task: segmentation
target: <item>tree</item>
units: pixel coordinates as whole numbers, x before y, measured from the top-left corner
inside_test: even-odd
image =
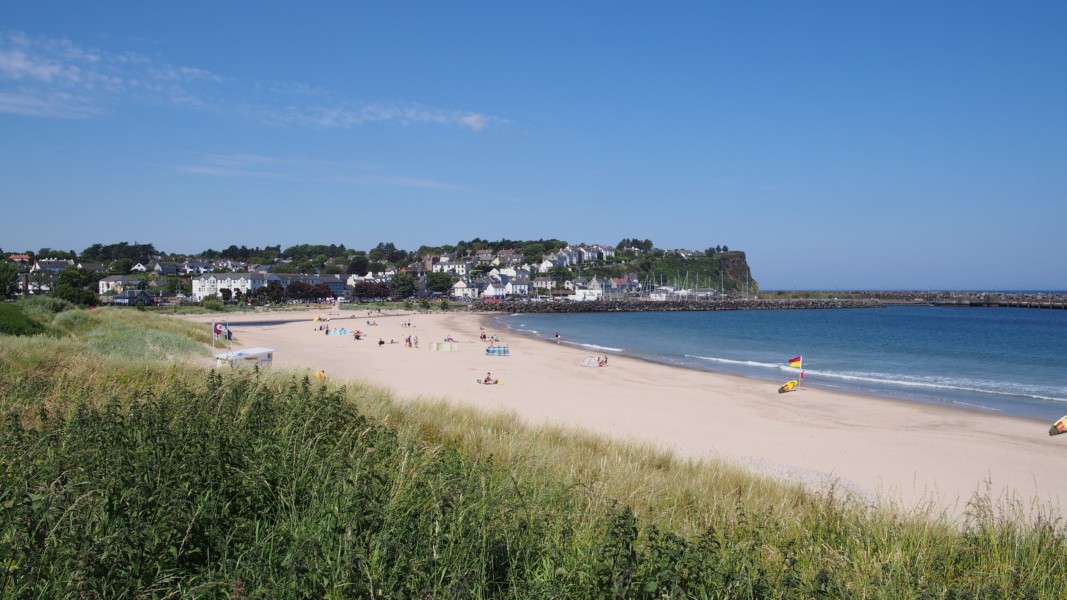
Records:
[[[111,263],[111,271],[120,274],[126,274],[130,273],[132,266],[133,268],[134,263],[132,259],[123,257],[115,260]]]
[[[358,254],[352,258],[352,259],[348,266],[347,271],[348,274],[353,274],[363,277],[369,272],[370,261],[366,254]]]
[[[68,301],[72,303],[85,306],[96,304],[98,295],[86,287],[92,283],[91,275],[74,267],[68,267],[57,274],[55,286],[52,290],[51,295]]]
[[[306,300],[311,298],[313,293],[310,285],[300,281],[294,281],[289,284],[286,290],[286,296],[291,299]]]
[[[389,286],[394,296],[402,298],[409,298],[415,294],[415,279],[410,275],[401,273],[394,276]]]
[[[563,265],[554,265],[548,272],[548,276],[552,278],[554,282],[558,285],[562,284],[563,282],[573,278],[573,274],[570,269]]]
[[[310,293],[312,298],[317,299],[331,299],[334,297],[334,293],[326,283],[322,283],[311,286]]]
[[[448,293],[451,289],[454,282],[452,277],[448,273],[442,272],[433,272],[426,275],[426,289],[438,293]]]
[[[4,259],[0,264],[0,298],[9,298],[18,293],[18,269],[14,264]]]
[[[353,295],[359,300],[378,299],[387,297],[391,291],[387,285],[375,282],[359,281],[354,286],[353,291]]]
[[[378,243],[379,244],[369,252],[369,256],[370,260],[378,262],[387,262],[396,265],[402,264],[407,260],[408,254],[406,251],[399,249],[391,242]]]
[[[274,280],[269,282],[266,287],[260,288],[271,303],[275,303],[280,302],[285,296],[285,290],[279,281]]]
[[[224,303],[228,303],[233,297],[233,291],[229,288],[223,288],[219,290],[220,294]]]

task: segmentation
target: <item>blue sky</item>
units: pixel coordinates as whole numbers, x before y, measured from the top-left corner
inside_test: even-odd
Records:
[[[408,249],[474,239],[562,239],[575,243],[615,243],[624,238],[650,238],[658,247],[701,249],[722,244],[745,252],[763,289],[1066,289],[1067,281],[1067,2],[864,2],[494,3],[46,2],[9,3],[0,26],[0,201],[5,216],[0,248],[9,252],[49,247],[81,251],[92,243],[151,242],[161,251],[193,253],[210,248],[321,243],[368,249],[383,241]]]

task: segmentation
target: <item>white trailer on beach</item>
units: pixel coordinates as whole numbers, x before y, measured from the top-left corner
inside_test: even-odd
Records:
[[[274,350],[270,348],[257,347],[227,352],[215,355],[215,365],[217,369],[224,366],[236,367],[239,366],[258,366],[262,367],[267,366],[271,366]]]

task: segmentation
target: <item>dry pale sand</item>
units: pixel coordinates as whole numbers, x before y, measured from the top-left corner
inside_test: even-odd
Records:
[[[775,383],[671,367],[612,355],[606,368],[579,366],[589,351],[491,328],[484,316],[463,312],[426,314],[397,312],[368,315],[367,311],[316,310],[305,312],[276,312],[226,316],[235,334],[235,349],[259,346],[275,348],[274,367],[325,371],[330,380],[364,380],[392,389],[399,400],[427,399],[514,412],[533,425],[548,423],[576,427],[621,439],[651,442],[693,459],[722,459],[751,466],[754,470],[818,487],[832,481],[862,501],[889,503],[905,511],[932,507],[950,516],[962,515],[976,492],[1019,498],[1029,511],[1051,507],[1060,512],[1067,487],[1061,468],[1067,460],[1067,436],[1049,437],[1047,423],[951,408],[830,392],[811,387],[780,396]],[[482,329],[510,346],[510,357],[487,356],[479,336]],[[365,331],[369,338],[357,342],[352,336],[325,336],[312,318],[329,319],[330,327]],[[431,342],[442,342],[448,335],[459,341],[457,352],[430,351]],[[489,372],[503,383],[494,387],[477,383]],[[241,322],[270,320],[298,322],[243,326]],[[418,336],[419,348],[407,348],[403,342],[407,336]],[[209,326],[211,316],[186,317]]]

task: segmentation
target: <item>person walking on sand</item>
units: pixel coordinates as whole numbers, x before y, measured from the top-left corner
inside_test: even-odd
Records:
[[[555,338],[557,345],[560,344],[560,333],[557,331],[555,334]]]

